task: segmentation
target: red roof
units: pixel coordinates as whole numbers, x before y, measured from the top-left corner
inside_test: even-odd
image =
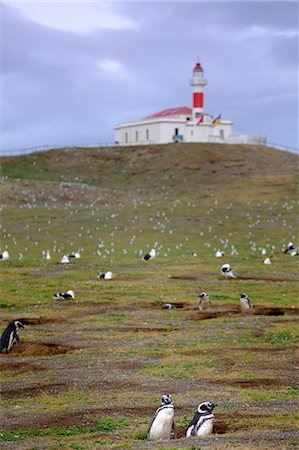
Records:
[[[192,115],[192,109],[188,107],[179,107],[175,108],[169,108],[153,114],[144,118],[143,120],[152,119],[157,118],[174,116],[183,115]]]
[[[194,67],[193,71],[199,71],[203,72],[203,69],[200,63],[196,63],[195,67]]]

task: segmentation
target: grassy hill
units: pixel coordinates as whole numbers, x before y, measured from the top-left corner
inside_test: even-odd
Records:
[[[22,156],[1,158],[1,251],[7,248],[12,258],[0,262],[3,295],[0,301],[2,330],[13,318],[23,318],[29,325],[20,333],[22,343],[8,355],[1,354],[3,402],[6,413],[3,422],[2,448],[130,449],[227,448],[257,449],[296,448],[296,379],[294,351],[297,340],[298,257],[281,254],[288,241],[298,242],[298,156],[272,149],[245,145],[179,144],[120,148],[67,148]],[[146,429],[163,393],[173,394],[176,410],[175,440],[158,444],[146,441]],[[220,405],[215,411],[215,434],[203,440],[182,439],[183,432],[199,403],[211,399]],[[199,313],[198,293],[202,291],[208,292],[214,307],[207,313]],[[254,304],[253,313],[243,315],[239,309],[240,292],[246,292]],[[75,290],[76,301],[58,302],[52,299],[54,292]],[[219,271],[223,263],[229,263],[238,276],[235,280],[224,279]],[[82,256],[68,265],[58,264],[62,256],[78,249]],[[157,249],[157,258],[149,263],[142,262],[140,256],[153,247]],[[97,280],[97,272],[111,270],[114,276],[110,281]],[[161,308],[167,302],[181,303],[184,308],[167,311]],[[50,261],[43,260],[41,253],[49,249],[52,257]],[[216,249],[224,250],[226,257],[215,258]],[[262,264],[266,256],[270,258],[272,265]]]

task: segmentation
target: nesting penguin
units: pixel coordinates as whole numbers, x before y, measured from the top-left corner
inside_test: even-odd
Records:
[[[232,270],[229,264],[223,264],[221,268],[221,272],[223,276],[232,278],[236,278],[236,276],[234,272]]]
[[[70,259],[69,259],[68,255],[64,255],[61,260],[60,263],[63,264],[68,264],[70,263]]]
[[[218,405],[208,401],[200,404],[197,409],[195,413],[193,418],[189,424],[186,433],[186,437],[204,437],[212,434],[213,430],[214,414],[212,414],[213,408]]]
[[[241,293],[240,296],[240,303],[241,311],[244,312],[248,312],[251,308],[252,310],[253,306],[247,294],[245,293]]]
[[[67,292],[63,293],[59,292],[59,293],[54,294],[53,299],[58,300],[73,300],[75,299],[74,292],[73,290],[68,290]]]
[[[171,394],[164,394],[161,398],[161,405],[156,411],[148,430],[148,439],[157,440],[164,440],[171,439],[174,426],[174,409],[173,400]]]
[[[271,262],[270,258],[266,257],[268,258],[266,258],[263,260],[263,264],[264,264],[268,265],[272,263]]]
[[[151,249],[149,253],[145,254],[142,258],[143,261],[148,261],[153,260],[156,256],[156,251],[155,249]]]
[[[10,323],[4,331],[1,337],[0,346],[0,352],[4,352],[5,351],[7,355],[14,345],[20,342],[20,340],[18,334],[19,327],[24,328],[24,324],[20,321],[19,320],[15,320],[11,322]]]
[[[10,256],[7,250],[4,250],[3,253],[0,254],[0,260],[7,260],[11,257]]]
[[[167,303],[163,305],[162,309],[170,310],[171,309],[179,309],[183,308],[183,303]]]
[[[67,255],[69,259],[70,258],[77,258],[75,259],[81,258],[81,256],[79,252],[77,251],[78,252],[74,252],[72,253]]]
[[[215,254],[215,257],[224,257],[225,255],[225,253],[219,250],[217,250]]]
[[[289,242],[286,248],[283,252],[285,254],[290,254],[292,256],[298,256],[299,254],[297,247],[291,242]]]
[[[199,303],[199,310],[205,310],[211,307],[212,306],[212,302],[210,301],[209,296],[206,292],[202,292],[197,296],[200,298]]]
[[[99,279],[103,279],[107,280],[108,278],[108,280],[112,279],[113,276],[111,271],[106,271],[108,272],[100,272],[97,277]]]

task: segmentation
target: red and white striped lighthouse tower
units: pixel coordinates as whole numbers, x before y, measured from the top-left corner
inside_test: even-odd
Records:
[[[203,112],[204,100],[204,87],[207,83],[207,81],[204,77],[204,72],[201,63],[197,62],[193,70],[193,76],[190,83],[193,88],[193,103],[192,112],[193,120],[198,119]]]

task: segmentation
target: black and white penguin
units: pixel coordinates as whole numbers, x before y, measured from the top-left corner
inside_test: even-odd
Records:
[[[7,260],[11,257],[10,256],[7,250],[4,250],[6,251],[2,251],[4,252],[0,254],[0,260]]]
[[[221,272],[223,276],[227,277],[236,278],[236,276],[234,272],[232,270],[229,264],[223,264],[221,268]]]
[[[15,320],[11,322],[10,323],[4,331],[1,337],[0,346],[0,352],[4,352],[4,351],[8,354],[12,347],[16,344],[20,342],[20,340],[18,334],[19,327],[24,328],[24,324],[20,321],[19,320]]]
[[[60,300],[73,300],[75,299],[74,292],[73,290],[68,290],[67,292],[63,293],[59,292],[59,293],[54,294],[53,299]]]
[[[212,302],[210,301],[209,296],[206,292],[202,292],[197,296],[200,298],[199,305],[199,310],[205,310],[211,307],[212,306]]]
[[[204,437],[212,434],[213,430],[214,414],[212,414],[213,408],[218,405],[212,403],[208,401],[209,402],[204,402],[199,405],[195,414],[193,418],[189,424],[186,433],[186,437]]]
[[[166,310],[175,309],[176,307],[176,305],[170,303],[166,303],[162,308],[163,309],[168,309]]]
[[[171,394],[166,394],[161,397],[161,405],[156,411],[148,430],[148,439],[157,440],[164,440],[171,439],[174,425],[174,409],[173,400]]]
[[[296,256],[298,253],[296,246],[291,242],[289,242],[286,248],[283,252],[285,254],[291,254],[292,256]]]
[[[252,310],[253,306],[247,294],[245,293],[241,293],[240,296],[240,303],[241,311],[244,312],[248,312],[251,308]]]
[[[156,251],[155,249],[151,249],[150,252],[143,256],[142,260],[145,261],[153,260],[156,256]]]
[[[69,259],[70,258],[75,258],[77,259],[81,257],[80,253],[77,251],[78,252],[74,252],[72,253],[67,255]]]
[[[68,255],[63,255],[63,256],[60,262],[62,264],[68,264],[70,263],[70,259],[69,259]]]
[[[103,279],[107,280],[108,278],[108,280],[112,279],[113,276],[111,271],[106,271],[108,272],[100,272],[97,277],[99,279]]]
[[[225,253],[219,250],[217,250],[215,254],[215,257],[224,257],[225,255]]]

